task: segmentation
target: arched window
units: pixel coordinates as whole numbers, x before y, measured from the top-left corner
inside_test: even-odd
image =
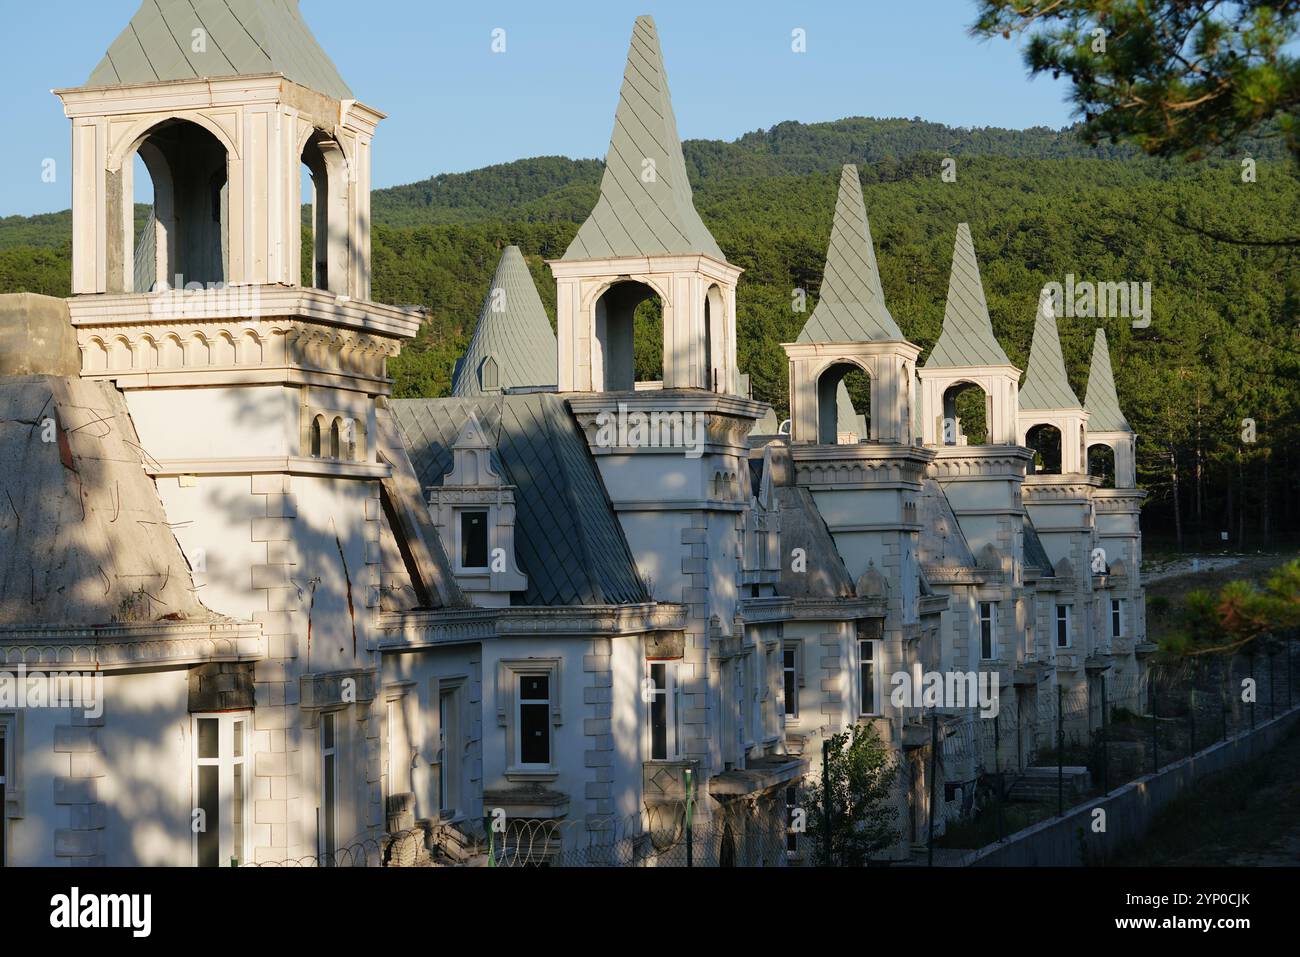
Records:
[[[637,382],[661,381],[663,377],[663,328],[662,305],[655,292],[647,285],[632,280],[613,284],[597,301],[595,309],[596,346],[599,351],[598,367],[604,378],[597,386],[599,391],[633,391]]]
[[[1087,449],[1087,471],[1090,476],[1102,478],[1102,488],[1115,488],[1115,454],[1113,448],[1106,444],[1099,443],[1091,446]]]
[[[229,275],[229,182],[228,157],[224,146],[211,132],[189,121],[168,119],[154,127],[141,138],[131,156],[130,182],[147,177],[152,183],[152,209],[146,214],[136,215],[133,196],[123,190],[123,220],[136,244],[125,265],[129,291],[145,292],[194,284],[207,285],[226,281]]]
[[[1043,474],[1060,474],[1062,462],[1061,451],[1061,431],[1051,424],[1040,424],[1030,428],[1026,435],[1026,446],[1035,452],[1033,472]]]
[[[822,372],[817,382],[818,412],[818,443],[823,445],[844,444],[869,441],[871,434],[871,377],[857,365],[846,362],[834,364]]]
[[[328,457],[336,460],[341,458],[342,442],[342,418],[336,417],[331,424],[329,444]]]
[[[712,392],[728,392],[729,384],[724,380],[729,374],[727,367],[729,345],[726,341],[725,302],[721,288],[715,284],[710,287],[706,295],[704,317],[705,323],[703,349],[704,386]]]
[[[943,420],[940,424],[939,439],[941,445],[986,445],[989,440],[988,425],[991,419],[991,399],[982,388],[970,382],[958,382],[949,387],[943,394]]]
[[[303,204],[308,207],[309,215],[304,215],[303,233],[302,285],[346,295],[349,258],[349,233],[346,222],[347,208],[347,164],[343,153],[337,142],[321,131],[316,131],[308,140],[302,153],[303,175]]]
[[[310,440],[310,455],[315,458],[320,458],[322,455],[322,441],[323,419],[321,416],[316,416],[313,420],[311,425]]]

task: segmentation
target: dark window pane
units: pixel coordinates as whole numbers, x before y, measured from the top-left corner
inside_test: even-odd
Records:
[[[549,700],[549,675],[526,675],[520,677],[520,700]]]
[[[197,723],[198,739],[198,758],[216,758],[220,755],[218,749],[219,733],[219,721],[215,719],[198,719]]]
[[[334,722],[335,720],[332,714],[322,715],[322,749],[332,749],[334,746],[334,733],[335,729]]]
[[[324,817],[323,827],[324,833],[324,851],[329,857],[325,864],[332,867],[335,844],[335,762],[333,754],[325,756],[323,763],[323,776],[324,780],[322,813]]]
[[[219,867],[220,863],[219,767],[215,765],[203,765],[198,768],[198,790],[199,806],[204,812],[204,829],[197,834],[198,854],[198,866],[203,867]],[[218,723],[214,720],[210,722],[214,726]]]
[[[784,676],[785,714],[793,716],[797,714],[797,684],[795,672],[791,669],[786,669]]]
[[[651,699],[651,758],[661,760],[667,758],[667,715],[666,672],[664,664],[652,664],[650,670],[655,692]]]
[[[487,512],[481,511],[461,512],[462,566],[466,568],[481,568],[488,566]]]
[[[520,708],[520,755],[521,763],[527,765],[535,764],[544,765],[550,763],[549,742],[549,706],[545,704],[522,704]]]

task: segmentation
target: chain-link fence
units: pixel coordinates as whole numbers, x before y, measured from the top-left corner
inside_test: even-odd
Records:
[[[981,718],[976,714],[936,718],[942,731],[942,744],[933,757],[933,776],[950,786],[941,811],[948,832],[939,839],[940,846],[976,847],[999,840],[1012,831],[1096,797],[1285,713],[1300,702],[1300,640],[1267,639],[1257,642],[1249,654],[1202,655],[1171,662],[1150,661],[1134,672],[1114,674],[1108,669],[1085,670],[1076,683],[1019,687],[1002,699],[996,715]],[[957,805],[951,795],[959,791],[965,800]]]

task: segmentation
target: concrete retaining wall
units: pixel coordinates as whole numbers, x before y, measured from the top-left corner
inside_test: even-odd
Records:
[[[1106,860],[1143,837],[1158,811],[1201,777],[1242,764],[1267,752],[1291,731],[1300,719],[1300,706],[1260,725],[1253,732],[1246,731],[1114,790],[1104,796],[1069,809],[1064,816],[1044,821],[1011,835],[1003,841],[975,851],[961,861],[961,866],[1075,866]],[[1093,831],[1094,809],[1105,810],[1105,832]]]

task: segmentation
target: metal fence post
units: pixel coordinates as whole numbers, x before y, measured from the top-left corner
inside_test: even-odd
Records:
[[[1269,657],[1270,698],[1270,719],[1276,718],[1276,697],[1275,670],[1274,666],[1275,658],[1275,650],[1270,650]]]
[[[832,866],[832,850],[831,832],[833,815],[832,814],[832,792],[829,773],[830,739],[823,739],[822,752],[823,761],[822,772],[822,778],[824,811],[823,815],[824,819],[823,856],[825,866]]]
[[[1063,688],[1058,682],[1057,686],[1058,696],[1058,720],[1057,741],[1058,763],[1058,816],[1063,816],[1063,760],[1064,738],[1063,711]]]
[[[1256,657],[1253,647],[1250,657],[1250,674],[1252,685],[1252,701],[1250,702],[1251,730],[1254,731],[1256,727],[1256,707],[1258,695],[1258,688],[1256,678]]]
[[[1101,676],[1101,701],[1102,705],[1101,724],[1101,752],[1103,793],[1109,793],[1108,778],[1108,736],[1107,732],[1108,720],[1108,699],[1106,677],[1105,672]]]
[[[1156,683],[1154,674],[1152,673],[1149,680],[1149,693],[1152,724],[1153,774],[1159,771],[1158,750],[1157,700],[1156,693]]]
[[[1189,756],[1193,755],[1196,751],[1195,744],[1195,696],[1196,692],[1193,686],[1189,691],[1188,717],[1189,733]]]
[[[994,752],[995,776],[997,791],[996,816],[996,834],[998,842],[1002,841],[1003,833],[1002,805],[1003,797],[1002,774],[1000,768],[1000,736],[999,725],[1001,712],[994,716],[994,729],[995,747]]]
[[[686,819],[685,823],[686,833],[686,866],[689,868],[693,867],[693,796],[694,784],[693,769],[687,767],[684,771],[686,796]]]
[[[1229,655],[1224,665],[1223,679],[1221,683],[1220,694],[1222,725],[1222,737],[1225,742],[1228,736],[1228,688],[1230,684],[1232,663],[1232,656]]]
[[[927,851],[927,866],[933,866],[934,817],[935,813],[937,761],[937,712],[932,711],[931,716],[932,727],[929,784]]]

